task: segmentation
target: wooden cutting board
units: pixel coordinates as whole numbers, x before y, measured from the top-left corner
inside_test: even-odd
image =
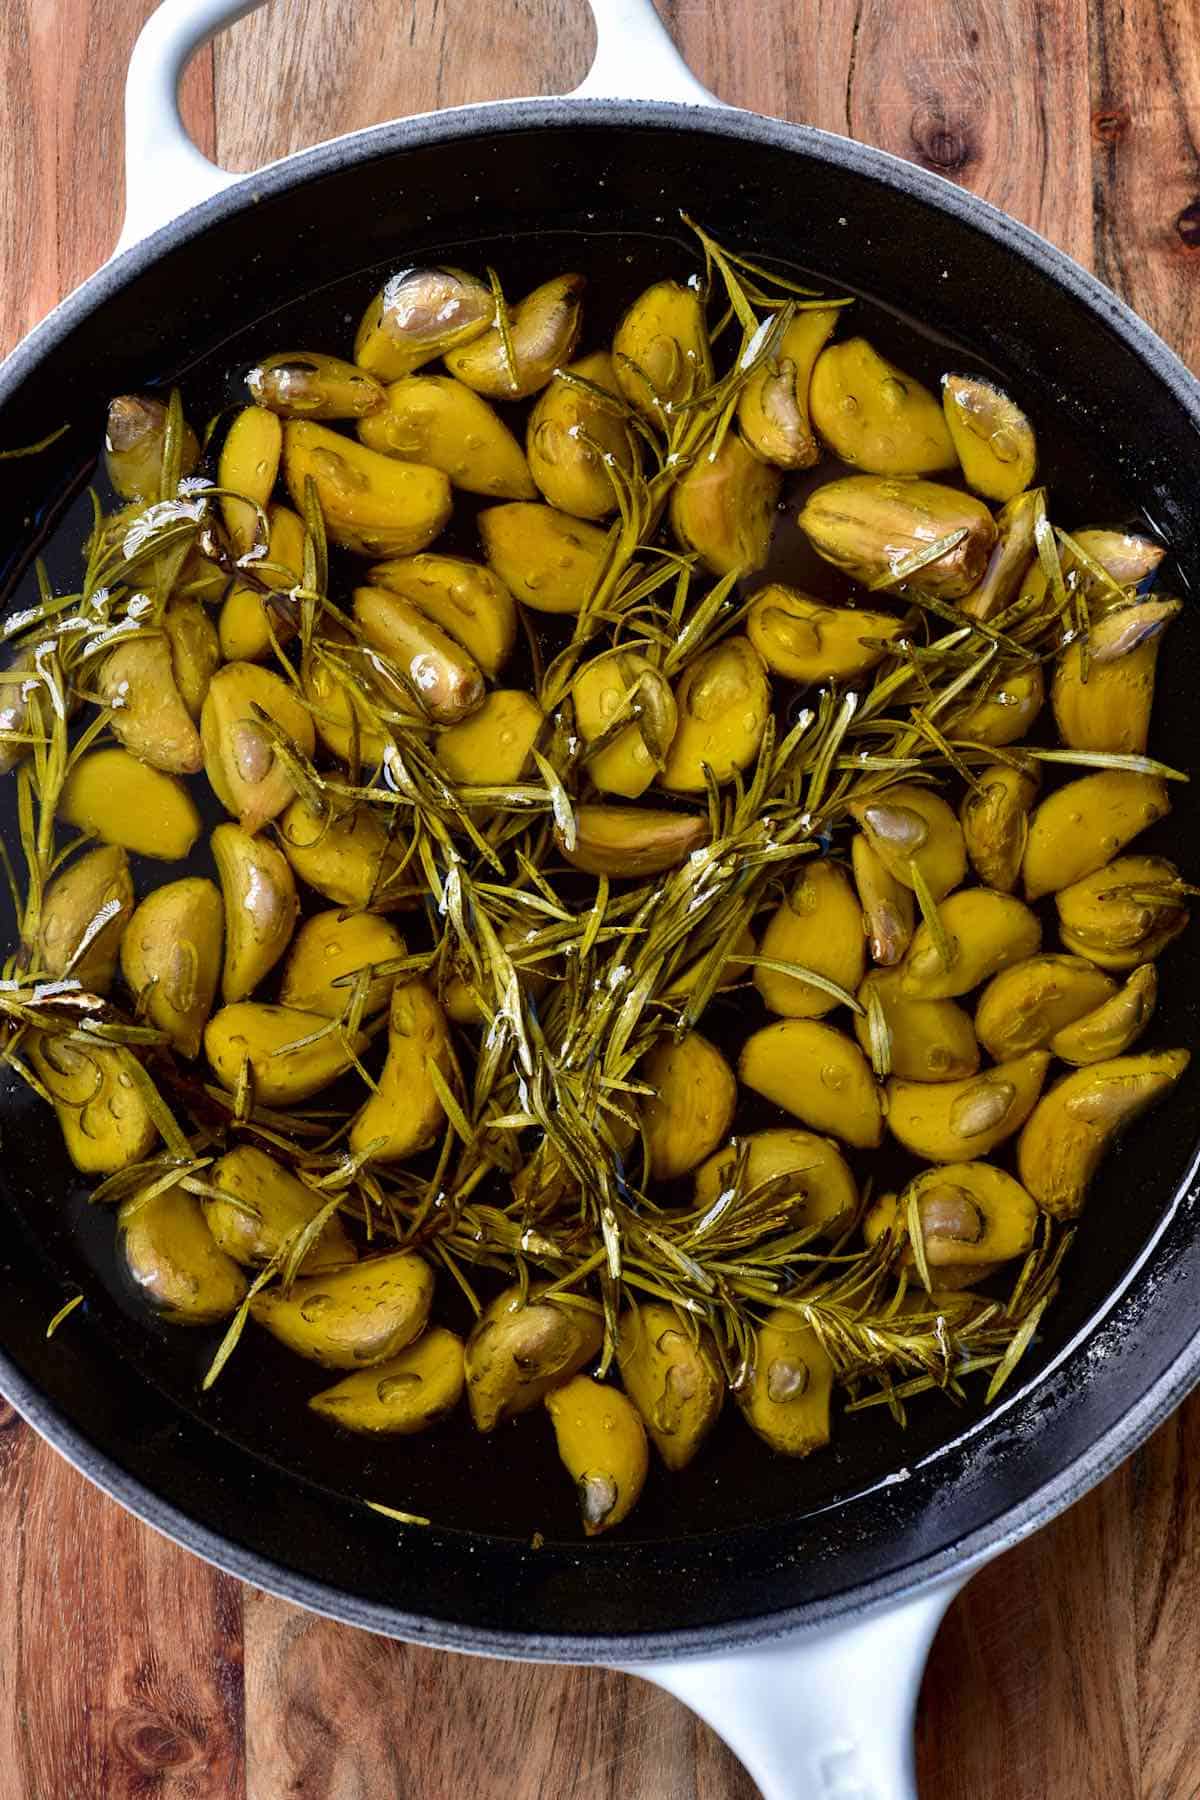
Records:
[[[324,1622],[219,1575],[131,1519],[79,1478],[0,1405],[0,1800],[750,1800],[756,1790],[710,1732],[658,1691],[616,1675],[512,1666],[415,1650]],[[1114,285],[1194,367],[1200,360],[1200,36],[1185,0],[688,0],[663,11],[697,74],[725,100],[855,136],[939,171],[1026,220]],[[976,1577],[943,1626],[924,1682],[919,1731],[922,1794],[941,1800],[1195,1800],[1200,1788],[1200,1402],[1194,1400],[1135,1458],[1062,1520]],[[565,90],[584,74],[593,33],[581,0],[276,0],[198,59],[186,79],[188,110],[198,142],[240,171],[313,141],[402,113],[499,96]],[[10,0],[0,8],[0,351],[6,349],[112,249],[120,210],[120,106],[126,56],[149,0]]]

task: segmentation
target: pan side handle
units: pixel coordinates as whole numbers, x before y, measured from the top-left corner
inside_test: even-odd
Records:
[[[129,65],[125,97],[126,215],[115,253],[119,254],[193,207],[244,178],[222,170],[199,151],[185,129],[178,105],[178,83],[191,56],[218,31],[254,10],[263,0],[163,0],[139,34]],[[589,0],[596,26],[597,47],[589,73],[570,97],[585,99],[665,100],[705,106],[721,105],[690,72],[650,0]]]
[[[807,1632],[745,1651],[658,1664],[627,1665],[627,1671],[667,1689],[705,1719],[737,1755],[760,1788],[764,1800],[917,1800],[913,1733],[917,1698],[927,1653],[946,1610],[963,1581],[957,1577],[866,1617],[831,1629]]]

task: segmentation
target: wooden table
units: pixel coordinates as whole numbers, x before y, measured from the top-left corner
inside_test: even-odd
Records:
[[[713,1735],[663,1694],[614,1674],[518,1667],[428,1653],[328,1624],[218,1574],[132,1520],[78,1477],[0,1404],[0,1800],[588,1800],[749,1800],[755,1789]],[[690,0],[663,9],[695,72],[725,100],[858,136],[943,173],[1028,221],[1110,282],[1194,365],[1200,361],[1200,44],[1187,0]],[[923,1690],[919,1735],[922,1793],[947,1800],[1194,1800],[1200,1789],[1200,1399],[1183,1409],[1138,1456],[1067,1516],[975,1579],[949,1616],[935,1648]],[[195,137],[229,167],[243,170],[325,136],[430,106],[571,87],[585,71],[592,33],[582,0],[276,0],[197,60],[186,82]],[[7,0],[0,12],[0,349],[5,349],[110,251],[119,218],[121,86],[129,47],[150,0]]]

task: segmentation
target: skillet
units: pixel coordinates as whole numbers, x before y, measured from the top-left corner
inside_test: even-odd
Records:
[[[911,1711],[924,1652],[951,1595],[972,1570],[1071,1502],[1133,1449],[1200,1378],[1197,1105],[1188,1095],[1129,1137],[1097,1183],[1061,1296],[1011,1392],[987,1415],[932,1398],[901,1435],[876,1412],[847,1424],[830,1453],[799,1466],[769,1458],[731,1429],[685,1488],[658,1477],[621,1540],[580,1547],[554,1465],[519,1431],[403,1453],[324,1444],[290,1421],[291,1364],[267,1344],[201,1402],[195,1378],[212,1346],[191,1353],[129,1306],[106,1263],[109,1221],[91,1218],[53,1128],[30,1096],[13,1086],[0,1091],[0,1384],[27,1419],[93,1480],[151,1524],[246,1580],[355,1625],[461,1651],[630,1667],[689,1699],[741,1753],[768,1800],[814,1793],[902,1800],[912,1793]],[[678,59],[647,0],[593,0],[600,44],[590,77],[572,97],[467,107],[363,131],[237,180],[217,172],[184,137],[174,96],[178,73],[194,45],[249,7],[224,0],[166,0],[134,50],[127,103],[130,214],[119,254],[40,325],[0,370],[0,445],[34,441],[59,417],[76,426],[40,458],[8,463],[0,578],[6,592],[87,479],[107,397],[215,362],[234,365],[257,320],[331,317],[373,290],[372,272],[440,255],[477,263],[504,253],[564,266],[571,241],[661,246],[681,206],[750,253],[784,255],[841,291],[864,292],[995,370],[1015,394],[1035,396],[1062,435],[1080,517],[1115,489],[1176,548],[1172,578],[1189,591],[1200,581],[1193,496],[1200,445],[1200,390],[1165,346],[1112,295],[1042,239],[950,184],[855,143],[715,105]],[[1160,676],[1156,751],[1177,766],[1192,761],[1189,709],[1200,622],[1188,606]],[[1195,1042],[1200,951],[1185,937],[1176,949],[1158,1028],[1162,1042]],[[1189,863],[1187,794],[1150,847]],[[430,1528],[402,1528],[367,1511],[367,1497],[430,1516]],[[49,1344],[44,1324],[78,1285],[89,1302]]]

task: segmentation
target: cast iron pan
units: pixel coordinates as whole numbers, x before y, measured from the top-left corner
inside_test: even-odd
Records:
[[[1131,1134],[1097,1181],[1060,1297],[1015,1389],[989,1414],[935,1397],[913,1408],[907,1433],[877,1410],[844,1424],[831,1451],[798,1465],[771,1457],[731,1421],[683,1481],[657,1474],[620,1539],[583,1547],[547,1433],[514,1428],[483,1441],[464,1429],[382,1448],[309,1429],[299,1400],[319,1383],[264,1337],[203,1400],[195,1380],[213,1346],[152,1325],[110,1276],[110,1221],[90,1215],[51,1121],[17,1083],[0,1095],[0,1382],[25,1415],[85,1472],[147,1520],[246,1579],[352,1623],[435,1644],[530,1657],[628,1662],[743,1645],[870,1606],[960,1569],[1029,1530],[1099,1478],[1143,1437],[1200,1374],[1197,1105],[1194,1085]],[[106,267],[60,307],[0,369],[0,445],[28,442],[65,417],[74,428],[40,458],[6,463],[0,578],[14,595],[32,553],[87,482],[108,396],[153,382],[214,383],[266,345],[340,342],[383,269],[438,258],[536,273],[591,256],[603,305],[602,246],[619,259],[688,255],[680,207],[752,254],[781,256],[932,330],[971,366],[987,365],[1024,398],[1066,479],[1072,523],[1085,523],[1118,494],[1174,547],[1173,578],[1187,594],[1200,583],[1196,512],[1200,394],[1167,349],[1110,294],[1032,233],[940,180],[844,140],[730,110],[574,99],[481,106],[382,127],[292,158],[200,205]],[[1196,762],[1194,712],[1200,616],[1187,606],[1161,663],[1155,753],[1178,766]],[[1199,946],[1195,932],[1174,947],[1153,1042],[1196,1044]],[[1195,813],[1187,790],[1176,790],[1176,814],[1146,844],[1195,872]],[[364,1508],[367,1498],[431,1517],[429,1529],[402,1529]],[[49,1343],[45,1322],[78,1285],[89,1300]]]

